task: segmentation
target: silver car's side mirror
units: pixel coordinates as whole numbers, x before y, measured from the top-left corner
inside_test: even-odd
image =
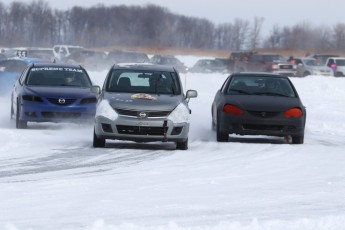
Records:
[[[196,90],[188,90],[186,93],[186,98],[196,98],[198,94]]]

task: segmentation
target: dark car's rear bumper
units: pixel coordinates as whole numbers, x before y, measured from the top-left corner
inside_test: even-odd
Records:
[[[230,134],[251,135],[264,135],[275,136],[298,135],[304,135],[305,120],[304,117],[298,118],[286,118],[282,115],[275,117],[271,117],[267,118],[263,117],[255,117],[249,114],[241,116],[235,115],[230,115],[222,113],[218,118],[219,126],[219,131]]]

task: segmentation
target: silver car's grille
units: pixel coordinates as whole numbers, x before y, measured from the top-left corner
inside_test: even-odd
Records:
[[[119,134],[123,134],[138,135],[151,135],[160,136],[164,136],[164,127],[160,127],[142,126],[131,126],[121,125],[117,125],[116,127]]]
[[[117,108],[115,109],[118,114],[123,116],[140,117],[140,113],[144,112],[146,114],[146,118],[151,118],[164,117],[168,116],[171,112],[172,111],[141,111],[133,110],[121,109]]]

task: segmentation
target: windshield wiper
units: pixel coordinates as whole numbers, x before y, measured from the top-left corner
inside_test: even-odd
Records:
[[[291,96],[289,96],[281,93],[273,92],[257,92],[253,94],[256,95],[263,95],[274,96],[289,97]]]
[[[238,92],[242,94],[250,95],[253,94],[249,92],[244,90],[234,89],[230,89],[231,91]]]

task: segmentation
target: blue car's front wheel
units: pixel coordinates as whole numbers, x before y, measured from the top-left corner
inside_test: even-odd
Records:
[[[17,100],[17,104],[16,117],[16,128],[19,129],[26,129],[27,127],[27,121],[24,121],[20,120],[20,104],[19,100]]]

